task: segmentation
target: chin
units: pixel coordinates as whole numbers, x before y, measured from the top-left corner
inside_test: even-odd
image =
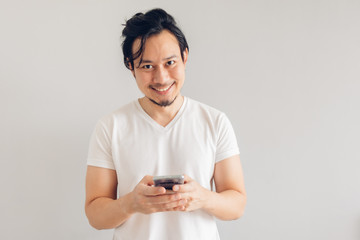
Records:
[[[148,97],[149,100],[156,105],[162,107],[167,107],[172,105],[175,101],[177,97],[177,96],[172,100],[168,100],[156,101],[151,98]]]

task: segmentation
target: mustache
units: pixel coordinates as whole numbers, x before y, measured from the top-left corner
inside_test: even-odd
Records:
[[[152,88],[159,88],[157,89],[165,88],[174,84],[176,82],[174,81],[175,82],[171,82],[164,84],[153,84],[149,86]]]

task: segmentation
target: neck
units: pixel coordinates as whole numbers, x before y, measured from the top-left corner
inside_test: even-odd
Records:
[[[184,99],[184,97],[183,96],[179,94],[171,105],[163,107],[156,104],[146,97],[139,99],[139,102],[144,111],[159,124],[165,127],[174,118],[181,107],[183,103]]]

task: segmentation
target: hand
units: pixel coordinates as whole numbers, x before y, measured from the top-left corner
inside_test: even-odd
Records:
[[[173,187],[173,191],[179,194],[181,194],[181,199],[182,199],[186,200],[186,204],[178,207],[177,206],[176,210],[181,211],[192,211],[203,208],[205,207],[206,203],[209,198],[211,191],[203,187],[197,182],[186,175],[184,175],[184,184],[182,185],[174,185]]]
[[[136,186],[131,193],[132,203],[131,208],[131,212],[138,212],[146,214],[149,214],[157,212],[172,211],[176,210],[179,208],[183,208],[186,201],[182,199],[179,193],[170,194],[166,194],[166,189],[162,187],[153,187],[154,184],[152,176],[145,176]]]

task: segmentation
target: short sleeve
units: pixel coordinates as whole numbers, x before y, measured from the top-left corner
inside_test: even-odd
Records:
[[[108,125],[101,121],[99,121],[96,126],[92,134],[90,141],[87,161],[87,165],[105,168],[111,169],[115,169],[112,156],[111,149],[111,142],[112,144],[111,137],[111,132]]]
[[[218,162],[225,159],[235,155],[239,154],[240,152],[237,142],[236,136],[234,132],[233,128],[229,120],[225,114],[221,114],[218,119],[217,124],[217,130],[218,134],[217,139],[217,144],[216,151],[215,162]]]

